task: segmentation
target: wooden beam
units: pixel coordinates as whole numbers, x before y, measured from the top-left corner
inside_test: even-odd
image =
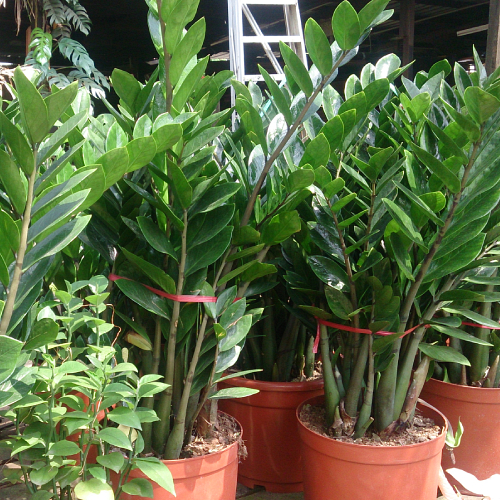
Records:
[[[500,65],[500,38],[499,34],[500,28],[500,0],[490,0],[487,42],[486,61],[486,70],[489,75]]]
[[[402,41],[402,67],[413,61],[414,53],[414,38],[415,16],[415,0],[401,0],[400,5],[399,37]],[[411,66],[405,73],[406,78],[411,78],[412,72]]]

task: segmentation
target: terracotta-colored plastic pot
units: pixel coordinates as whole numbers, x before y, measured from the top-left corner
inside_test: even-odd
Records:
[[[302,491],[302,471],[300,461],[300,445],[295,416],[296,407],[305,400],[323,393],[323,380],[282,383],[250,380],[237,377],[219,383],[219,388],[244,387],[258,389],[260,393],[244,398],[219,400],[219,408],[237,419],[242,425],[245,432],[245,442],[249,455],[240,465],[238,478],[239,482],[250,488],[257,486],[264,486],[268,492],[295,492]]]
[[[234,500],[236,494],[238,467],[238,443],[235,442],[223,450],[212,454],[187,459],[171,460],[164,460],[165,464],[169,469],[173,476],[176,495],[175,497],[153,481],[153,500]],[[150,500],[144,497],[122,493],[119,500]],[[140,478],[148,478],[138,469],[133,469],[129,475],[129,479]],[[113,487],[117,487],[119,476],[111,472],[111,480]]]
[[[459,418],[464,427],[464,433],[462,437],[460,446],[454,449],[456,464],[452,463],[451,456],[448,452],[444,451],[442,463],[444,470],[455,467],[475,475],[478,479],[483,480],[494,474],[500,474],[500,388],[481,388],[458,385],[431,379],[424,386],[421,397],[430,404],[445,414],[455,432]],[[446,475],[452,484],[459,485],[450,475]],[[462,492],[468,491],[460,487]]]
[[[299,419],[302,404],[297,411],[297,417],[302,449],[302,457],[305,500],[351,500],[358,499],[381,500],[435,500],[437,496],[439,466],[445,441],[447,425],[443,415],[422,405],[418,407],[424,416],[432,418],[443,430],[436,439],[418,444],[392,447],[388,446],[371,446],[342,442],[317,434],[306,427]],[[322,405],[325,397],[316,397],[303,404]]]

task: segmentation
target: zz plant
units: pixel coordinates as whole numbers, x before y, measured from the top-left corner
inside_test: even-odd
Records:
[[[490,345],[484,337],[471,335],[460,329],[461,319],[450,314],[472,317],[464,309],[469,299],[488,304],[499,299],[497,292],[472,290],[476,276],[491,275],[494,269],[496,239],[486,239],[486,231],[497,223],[489,217],[500,200],[497,158],[500,120],[498,92],[498,72],[488,78],[476,54],[477,72],[470,76],[457,64],[454,70],[455,86],[451,87],[444,78],[452,71],[447,61],[439,62],[426,73],[418,73],[414,81],[402,78],[403,85],[398,89],[392,83],[399,70],[399,59],[392,55],[362,69],[360,78],[353,76],[346,81],[345,100],[335,92],[322,103],[328,122],[318,125],[306,148],[314,162],[313,213],[308,222],[309,233],[300,242],[320,283],[316,290],[307,292],[307,282],[299,276],[290,274],[289,279],[303,295],[303,309],[311,313],[321,325],[321,349],[324,368],[327,425],[336,434],[362,436],[372,423],[376,432],[386,437],[409,423],[432,359],[466,365],[470,362],[453,347],[455,338],[481,347]],[[452,339],[452,346],[436,345],[435,332]],[[343,28],[357,34],[356,17]],[[488,319],[474,313],[474,320],[483,325],[488,325]],[[330,338],[325,320],[336,330],[336,335]],[[415,359],[419,365],[413,375]]]

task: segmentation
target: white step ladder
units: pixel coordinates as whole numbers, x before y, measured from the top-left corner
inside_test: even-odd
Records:
[[[235,79],[243,83],[250,81],[263,81],[262,75],[247,74],[245,68],[245,44],[261,44],[274,69],[275,73],[269,73],[276,80],[283,80],[285,74],[271,48],[270,43],[277,43],[281,41],[288,44],[307,67],[307,60],[298,0],[228,0],[229,38],[230,66],[235,75]],[[268,36],[264,35],[249,7],[254,5],[269,6],[283,6],[286,35]],[[243,13],[255,34],[251,36],[243,34]]]

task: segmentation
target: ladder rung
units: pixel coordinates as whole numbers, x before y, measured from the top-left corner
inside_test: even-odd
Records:
[[[245,81],[264,81],[264,78],[259,74],[255,74],[253,75],[245,75],[244,77]],[[284,79],[286,75],[282,74],[271,74],[270,76],[275,80],[280,81]]]
[[[264,43],[278,43],[281,41],[287,43],[291,42],[300,43],[302,42],[302,36],[297,36],[279,35],[277,36],[243,36],[242,39],[243,43],[259,43],[263,44]]]
[[[297,0],[242,0],[243,5],[244,4],[251,5],[295,5],[297,4]]]

